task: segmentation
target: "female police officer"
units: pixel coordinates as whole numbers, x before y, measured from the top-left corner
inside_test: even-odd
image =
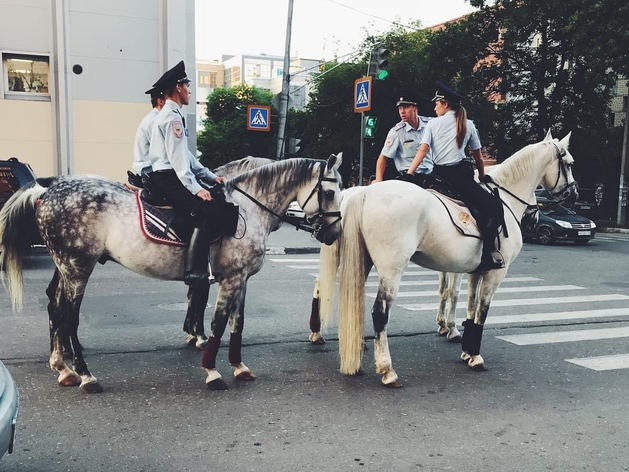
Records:
[[[437,80],[437,92],[432,100],[435,104],[435,111],[438,117],[427,124],[419,149],[407,172],[412,176],[430,149],[434,166],[433,172],[449,182],[467,205],[478,210],[480,214],[477,222],[483,237],[483,248],[480,266],[474,271],[477,273],[504,267],[503,262],[494,259],[492,255],[496,233],[499,224],[497,200],[477,183],[465,162],[465,147],[469,144],[479,172],[479,178],[483,178],[484,172],[480,141],[474,123],[467,119],[466,109],[459,103],[464,97]]]

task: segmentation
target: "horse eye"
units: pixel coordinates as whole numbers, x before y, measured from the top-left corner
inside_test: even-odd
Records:
[[[325,193],[325,197],[330,200],[334,198],[335,192],[334,190],[326,190]]]

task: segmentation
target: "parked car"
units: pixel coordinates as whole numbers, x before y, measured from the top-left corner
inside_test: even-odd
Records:
[[[305,213],[296,201],[293,201],[290,205],[285,215],[290,222],[301,225],[304,229],[312,228],[306,217]]]
[[[553,243],[558,240],[573,241],[579,245],[585,245],[595,236],[596,226],[594,222],[587,218],[576,214],[575,212],[559,204],[538,196],[539,217],[537,221],[533,220],[527,224],[523,224],[522,230],[525,239],[536,240],[542,244],[548,245]]]
[[[19,405],[19,397],[18,390],[10,374],[2,362],[0,362],[0,459],[6,452],[12,453],[14,444]]]
[[[35,180],[36,176],[29,164],[19,161],[16,157],[12,157],[6,161],[0,160],[0,210],[10,197],[18,190],[22,187]],[[36,228],[31,228],[27,237],[31,245],[37,244],[41,245],[43,242]]]

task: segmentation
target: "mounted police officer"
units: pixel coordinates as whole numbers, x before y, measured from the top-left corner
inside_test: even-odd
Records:
[[[401,175],[405,175],[418,149],[427,124],[432,118],[418,115],[418,107],[419,99],[417,95],[406,89],[398,89],[394,92],[396,99],[396,105],[401,121],[389,131],[385,144],[378,158],[376,165],[376,175],[375,182],[383,181],[388,158],[393,159],[396,169]],[[431,172],[432,168],[432,162],[429,154],[415,171],[413,182],[421,184],[422,176]]]
[[[454,90],[437,80],[437,90],[432,100],[435,104],[435,111],[438,117],[429,122],[423,135],[419,149],[407,172],[411,174],[421,165],[428,152],[432,151],[433,172],[450,183],[467,205],[474,208],[480,212],[477,222],[483,236],[483,245],[481,263],[474,273],[479,273],[504,267],[504,262],[493,258],[494,244],[500,222],[499,213],[502,209],[500,202],[493,196],[482,188],[474,179],[474,175],[465,161],[465,147],[469,145],[476,163],[480,178],[484,178],[484,164],[482,159],[481,146],[477,130],[473,122],[467,119],[467,113],[460,101],[465,98]]]
[[[222,183],[224,180],[199,163],[198,159],[189,151],[187,141],[188,132],[185,119],[181,110],[182,105],[189,105],[190,81],[186,75],[184,62],[182,60],[160,78],[153,87],[164,91],[166,103],[155,119],[152,132],[149,154],[154,160],[152,166],[153,170],[150,179],[159,192],[164,197],[178,210],[184,211],[193,217],[195,227],[186,256],[184,279],[185,283],[190,285],[209,277],[209,247],[212,241],[221,235],[221,229],[218,219],[219,211],[208,190],[200,182],[211,185]]]
[[[151,166],[152,160],[149,155],[150,142],[152,130],[155,119],[165,103],[165,98],[162,90],[153,87],[144,93],[151,95],[150,96],[153,108],[145,117],[141,122],[137,130],[134,142],[134,156],[133,169],[136,173],[141,175],[143,169]]]

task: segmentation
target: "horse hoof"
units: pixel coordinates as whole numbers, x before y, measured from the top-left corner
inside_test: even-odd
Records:
[[[208,341],[207,337],[206,339],[200,339],[196,342],[195,347],[200,350],[204,350],[207,345]]]
[[[316,345],[323,345],[327,343],[323,337],[319,337],[311,341],[311,344]]]
[[[185,341],[188,346],[194,346],[197,340],[197,337],[193,335],[187,335]]]
[[[461,361],[465,363],[469,363],[468,362],[471,358],[471,356],[466,352],[462,352],[461,356],[460,357]]]
[[[212,381],[208,383],[207,384],[207,388],[210,390],[226,390],[228,389],[228,385],[226,383],[222,378],[218,378],[218,379]]]
[[[461,334],[456,336],[451,337],[453,338],[447,338],[447,341],[453,343],[460,343],[462,338]]]
[[[446,336],[449,332],[447,328],[443,327],[439,327],[437,333],[440,336]]]
[[[403,385],[397,379],[392,382],[388,383],[383,383],[383,385],[387,388],[395,389],[397,388],[401,388]]]
[[[477,364],[469,364],[469,367],[474,371],[480,372],[482,371],[486,371],[487,369],[487,368],[484,363],[481,363]]]
[[[76,373],[72,372],[69,373],[63,377],[59,376],[58,382],[60,386],[67,387],[79,385],[81,384],[81,379]]]
[[[83,382],[80,386],[80,390],[88,394],[98,393],[102,393],[104,390],[100,383],[96,381],[94,382]]]
[[[252,381],[256,379],[256,376],[250,371],[243,371],[235,376],[236,379],[240,381]]]

